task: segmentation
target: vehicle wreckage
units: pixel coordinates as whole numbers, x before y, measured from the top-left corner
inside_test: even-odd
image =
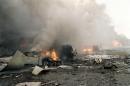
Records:
[[[3,62],[6,63],[6,67],[9,68],[15,69],[20,68],[31,65],[47,66],[58,66],[62,64],[66,64],[73,61],[73,59],[76,54],[76,53],[73,49],[71,45],[63,45],[61,49],[60,48],[60,52],[55,51],[57,50],[52,49],[47,51],[43,51],[37,52],[38,51],[26,52],[22,53],[22,52],[18,50],[13,56],[7,57],[5,57],[9,59]],[[1,70],[3,69],[1,66]]]

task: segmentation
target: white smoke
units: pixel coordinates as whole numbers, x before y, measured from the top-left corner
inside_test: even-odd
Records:
[[[97,4],[95,0],[56,0],[50,1],[52,0],[46,0],[47,6],[38,6],[37,10],[40,10],[39,13],[42,18],[44,22],[43,32],[41,35],[40,33],[38,37],[36,40],[36,47],[34,48],[41,48],[43,45],[43,48],[51,46],[54,44],[71,44],[75,47],[79,48],[89,45],[87,46],[94,45],[100,45],[100,44],[104,47],[109,47],[111,46],[111,42],[115,37],[116,34],[112,26],[111,26],[109,17],[105,14],[103,5],[101,6]],[[43,4],[45,2],[44,0]]]

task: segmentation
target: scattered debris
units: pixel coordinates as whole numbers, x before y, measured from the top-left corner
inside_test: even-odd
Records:
[[[91,66],[76,66],[79,68],[90,69],[94,68]]]
[[[42,68],[38,66],[35,66],[32,72],[33,75],[37,75],[43,71],[47,71],[56,70],[58,68],[54,67],[49,67],[45,66],[45,68]]]
[[[58,68],[56,67],[46,67],[42,70],[44,71],[48,71],[55,70]]]
[[[0,72],[0,75],[4,75],[13,74],[17,74],[29,72],[33,69],[31,68],[25,68],[23,69],[15,70],[11,70]]]
[[[83,58],[85,59],[88,58],[93,59],[97,58],[106,59],[119,58],[121,56],[117,55],[87,55]]]
[[[15,55],[14,55],[8,64],[9,67],[14,68],[20,68],[24,67],[24,65],[28,64],[32,64],[37,65],[39,61],[39,58],[33,57],[29,57],[25,56],[22,52],[18,51],[16,51]]]
[[[95,58],[94,62],[96,63],[94,64],[100,64],[102,62],[102,58]]]
[[[74,67],[65,65],[62,65],[58,66],[58,68],[67,69],[74,69],[72,68]]]
[[[127,60],[128,68],[127,70],[129,74],[130,72],[130,56],[128,56]]]
[[[1,64],[0,67],[0,71],[4,70],[3,69],[7,67],[7,64]]]
[[[29,55],[25,56],[22,52],[18,51],[17,51],[13,57],[9,60],[2,59],[0,62],[1,66],[0,67],[0,80],[2,80],[0,84],[0,86],[8,86],[4,84],[4,80],[9,80],[11,81],[7,84],[14,86],[14,85],[17,86],[58,86],[63,84],[64,86],[68,86],[68,83],[73,85],[73,80],[75,82],[75,81],[78,82],[78,86],[85,86],[89,83],[91,82],[90,78],[95,77],[95,79],[91,81],[93,82],[100,81],[107,79],[110,79],[116,75],[119,76],[116,74],[124,73],[124,70],[122,73],[122,70],[126,69],[127,71],[127,66],[128,66],[125,62],[124,64],[124,60],[119,60],[121,61],[115,60],[116,57],[118,56],[113,57],[110,55],[92,55],[88,57],[93,57],[91,58],[75,59],[71,58],[70,60],[67,59],[69,58],[69,56],[66,58],[63,58],[57,61],[49,59],[48,57],[29,57],[33,55]],[[21,69],[13,70],[1,71],[7,66],[15,68],[19,68]],[[113,69],[117,69],[113,71],[111,70],[107,70],[104,68]],[[35,66],[40,64],[38,63],[41,62],[42,64],[42,66]],[[43,73],[47,75],[39,76],[37,76],[41,74],[42,75]],[[128,72],[130,72],[130,66],[128,69]],[[86,79],[89,82],[87,83],[86,84]],[[100,76],[104,77],[100,79]],[[99,65],[95,65],[94,62],[97,64]],[[66,51],[62,52],[64,54],[65,52]],[[100,86],[104,86],[106,85],[102,85]],[[4,62],[5,60],[5,63],[1,63]],[[14,84],[19,83],[16,85]],[[86,56],[85,54],[84,58]],[[69,61],[69,62],[70,63],[66,62]],[[31,63],[32,65],[30,66]],[[25,65],[30,65],[28,66]],[[29,73],[31,72],[32,74]],[[37,81],[39,82],[34,82]],[[77,57],[79,57],[78,55]],[[60,77],[59,75],[60,73]],[[90,83],[92,84],[94,83]],[[68,56],[68,53],[67,54]],[[114,61],[113,59],[114,58]],[[65,61],[62,61],[63,60]],[[35,76],[32,76],[33,75]],[[75,85],[77,84],[74,84]],[[93,85],[90,85],[91,86]]]
[[[17,86],[41,86],[41,82],[22,82],[24,83],[19,83],[15,85]]]
[[[25,67],[24,66],[26,60],[25,59],[25,55],[19,51],[16,51],[15,55],[14,55],[9,63],[8,62],[9,67],[17,68],[21,67]]]
[[[10,62],[10,61],[12,58],[12,56],[8,57],[6,57],[0,58],[0,63],[6,63]]]
[[[44,69],[38,66],[35,66],[32,72],[33,75],[37,75]]]
[[[10,75],[5,75],[0,78],[8,78],[12,76]]]
[[[49,81],[51,82],[43,83],[42,86],[48,86],[49,84],[53,84],[54,86],[58,86],[59,84],[55,81]]]
[[[113,65],[114,65],[118,68],[127,68],[129,66],[123,62],[114,62]]]
[[[118,69],[118,72],[120,69],[120,71],[128,68],[128,65],[123,62],[113,62],[107,61],[109,62],[104,63],[103,67],[105,68],[103,69],[114,69],[112,70]]]

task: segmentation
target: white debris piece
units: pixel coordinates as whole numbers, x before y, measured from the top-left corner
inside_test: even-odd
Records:
[[[8,57],[6,57],[0,58],[0,62],[6,63],[10,62],[10,61],[12,58],[12,56]]]
[[[102,58],[95,58],[95,62],[98,64],[100,64],[102,62]]]
[[[22,82],[24,83],[19,83],[15,85],[17,86],[41,86],[41,82]]]
[[[43,68],[39,67],[40,66],[35,66],[32,72],[33,75],[38,75],[42,70],[43,72]]]
[[[65,65],[62,65],[58,66],[58,68],[69,69],[73,69],[73,67],[71,66]]]
[[[1,71],[8,65],[6,64],[1,64],[0,67],[0,71]]]
[[[45,69],[49,68],[47,67],[49,66],[45,66]]]
[[[85,58],[93,59],[97,58],[106,59],[119,58],[121,56],[117,55],[86,55]]]

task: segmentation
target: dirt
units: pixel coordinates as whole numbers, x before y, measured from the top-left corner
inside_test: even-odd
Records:
[[[50,71],[42,72],[40,75],[36,76],[32,75],[31,72],[19,73],[15,74],[11,74],[1,75],[0,78],[0,86],[14,86],[18,83],[23,82],[33,82],[31,81],[37,82],[41,81],[43,85],[44,86],[130,86],[130,74],[123,72],[119,72],[107,69],[108,70],[100,69],[97,67],[92,66],[90,67],[86,66],[82,66],[79,68],[75,68],[70,70],[66,69],[59,69]]]

